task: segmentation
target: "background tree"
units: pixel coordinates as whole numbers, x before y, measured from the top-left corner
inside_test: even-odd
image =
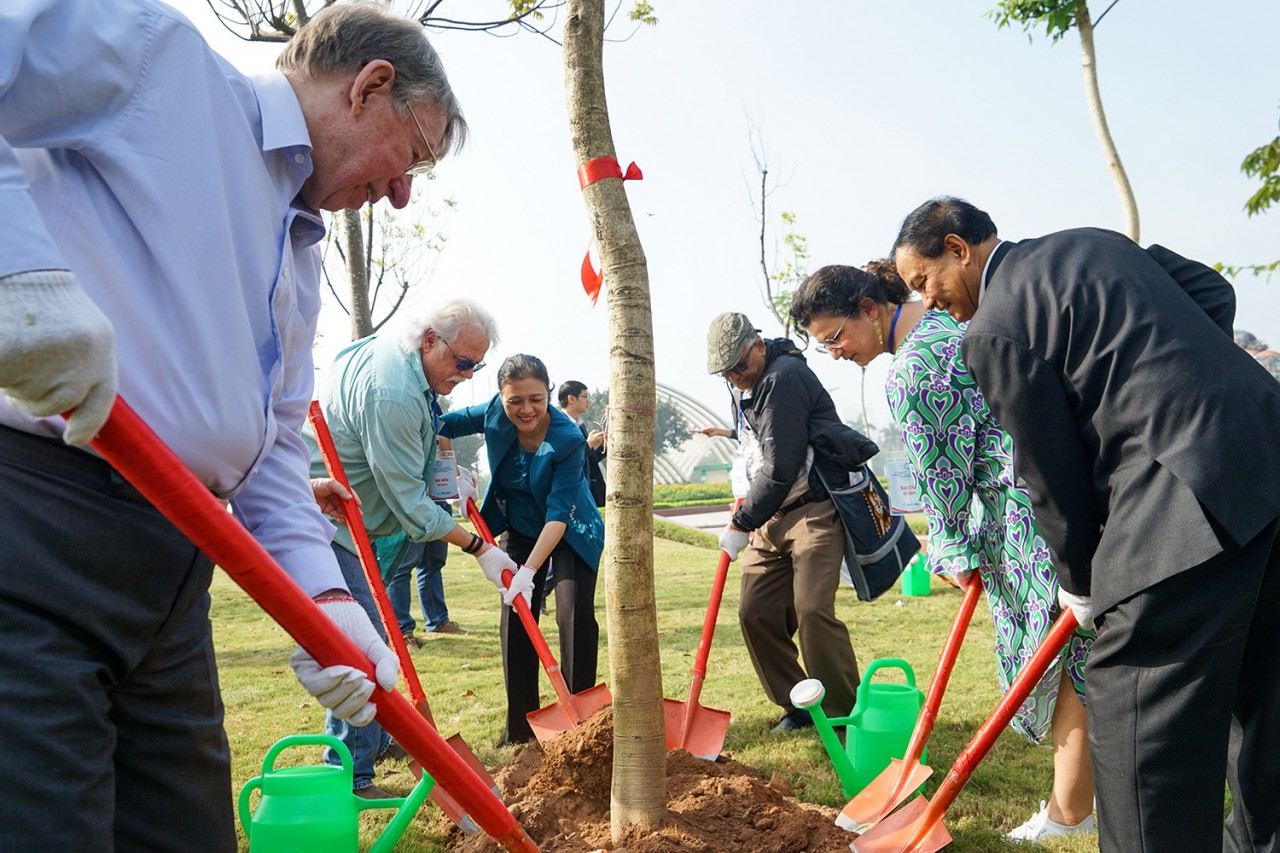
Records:
[[[418,187],[429,186],[431,175],[415,178],[415,196],[421,203],[398,214],[386,205],[367,205],[357,211],[346,211],[332,218],[337,226],[325,235],[322,275],[337,305],[350,318],[351,340],[357,340],[378,331],[398,310],[415,287],[422,289],[430,279],[430,271],[446,243],[440,211],[425,205]],[[456,209],[456,202],[447,198],[441,202],[446,210]],[[355,232],[349,230],[353,223],[359,226]],[[338,263],[330,263],[336,255]]]
[[[1261,183],[1258,189],[1244,204],[1248,216],[1260,215],[1270,209],[1271,205],[1280,203],[1280,135],[1251,152],[1242,161],[1241,170],[1248,177],[1260,179]],[[1280,258],[1270,263],[1229,266],[1221,263],[1214,266],[1230,278],[1245,272],[1269,278],[1280,268]]]
[[[676,406],[668,400],[657,400],[655,408],[655,430],[653,443],[654,455],[657,456],[670,449],[676,449],[689,438],[689,423]],[[609,390],[605,389],[595,389],[590,392],[588,411],[583,415],[589,430],[599,428],[604,423],[606,411],[609,404]]]
[[[602,564],[609,638],[610,683],[614,693],[614,754],[611,793],[611,822],[614,842],[619,844],[627,827],[655,828],[666,813],[666,757],[663,697],[654,594],[652,519],[653,443],[656,393],[654,373],[653,328],[647,265],[622,180],[609,177],[586,185],[582,193],[603,269],[610,336],[610,440],[605,552]],[[576,163],[616,157],[606,98],[603,68],[603,35],[606,15],[603,0],[567,0],[564,34],[564,63],[569,123]]]
[[[1036,25],[1043,24],[1052,43],[1056,43],[1073,27],[1078,31],[1081,45],[1086,100],[1097,137],[1120,197],[1125,219],[1125,233],[1136,243],[1139,239],[1139,217],[1136,199],[1109,129],[1099,90],[1094,42],[1094,29],[1119,0],[1113,0],[1096,21],[1091,18],[1086,0],[1000,0],[996,8],[987,13],[1001,29],[1017,22],[1026,32]]]
[[[808,275],[807,264],[809,256],[806,237],[795,229],[797,215],[791,211],[782,211],[779,216],[784,233],[781,242],[784,249],[780,252],[775,237],[772,254],[769,249],[769,225],[768,200],[780,185],[776,179],[770,180],[771,158],[759,129],[753,126],[751,150],[759,178],[757,217],[760,227],[759,240],[764,302],[783,331],[783,337],[791,337],[792,325],[789,311],[794,292]]]

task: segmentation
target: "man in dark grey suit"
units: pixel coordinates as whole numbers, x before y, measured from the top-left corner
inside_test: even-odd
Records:
[[[1276,534],[1280,507],[1280,385],[1232,342],[1234,299],[1230,284],[1208,268],[1155,245],[1145,251],[1120,234],[1096,229],[1076,229],[1014,244],[1000,240],[990,216],[958,198],[927,201],[905,219],[893,249],[899,272],[926,303],[970,324],[961,350],[989,405],[1014,440],[1016,472],[1028,485],[1063,587],[1062,603],[1099,627],[1087,674],[1089,726],[1103,851],[1275,851],[1280,814],[1280,552]],[[1220,824],[1224,775],[1235,800],[1224,834]]]

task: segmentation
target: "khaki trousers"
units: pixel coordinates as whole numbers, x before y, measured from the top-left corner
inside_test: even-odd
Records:
[[[780,517],[775,516],[754,532],[742,559],[739,619],[746,647],[768,699],[789,712],[794,708],[788,696],[794,684],[809,677],[820,679],[827,690],[821,707],[830,716],[846,716],[853,708],[859,673],[847,626],[835,615],[835,601],[844,549],[844,532],[831,499],[806,504]]]

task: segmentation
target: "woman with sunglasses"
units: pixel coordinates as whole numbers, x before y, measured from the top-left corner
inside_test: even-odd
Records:
[[[1057,580],[1047,547],[1034,518],[1029,494],[1015,482],[1012,442],[993,417],[960,354],[964,326],[944,313],[926,311],[921,301],[911,301],[909,290],[890,261],[873,261],[864,269],[835,265],[822,267],[805,281],[793,297],[791,317],[832,359],[852,361],[862,367],[887,352],[893,359],[886,385],[889,407],[903,434],[929,524],[928,569],[964,580],[974,571],[979,571],[995,623],[998,679],[1004,692],[1048,631],[1057,610]],[[1094,793],[1084,705],[1084,668],[1096,632],[1082,629],[1073,635],[1064,651],[1014,717],[1011,727],[1035,744],[1042,742],[1052,725],[1055,777],[1050,799],[1031,819],[1008,835],[1011,840],[1028,841],[1092,830]]]
[[[451,438],[483,432],[492,481],[480,511],[494,535],[503,534],[502,548],[520,565],[505,600],[510,604],[518,593],[525,596],[536,619],[541,610],[550,559],[554,564],[555,609],[560,639],[560,665],[571,693],[581,692],[596,684],[599,630],[595,614],[596,574],[603,546],[604,529],[584,472],[585,440],[580,429],[567,415],[549,404],[552,386],[545,365],[535,356],[520,354],[505,359],[497,374],[498,393],[490,402],[443,414],[441,436]],[[502,609],[501,634],[508,707],[505,742],[514,744],[534,739],[525,715],[540,708],[537,655],[517,616],[509,605]]]

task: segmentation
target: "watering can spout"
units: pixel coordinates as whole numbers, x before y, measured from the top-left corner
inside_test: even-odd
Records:
[[[330,735],[293,735],[282,739],[269,750],[264,760],[262,774],[248,781],[241,790],[238,801],[239,817],[254,853],[357,853],[359,842],[359,811],[378,808],[393,808],[399,811],[371,849],[371,853],[381,853],[392,849],[434,786],[434,781],[426,773],[408,797],[366,801],[352,792],[353,768],[350,752],[339,739]],[[323,745],[331,748],[341,761],[340,767],[326,764],[275,768],[275,760],[285,748],[305,745]],[[260,793],[257,808],[250,809],[254,790]]]

